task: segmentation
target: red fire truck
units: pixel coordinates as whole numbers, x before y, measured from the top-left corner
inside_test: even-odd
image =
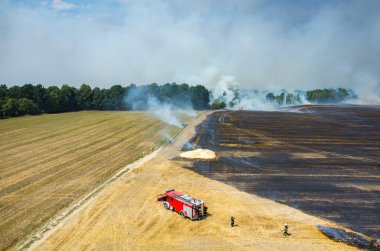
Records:
[[[207,208],[202,200],[196,199],[186,194],[179,192],[174,189],[170,189],[163,194],[157,196],[158,201],[162,202],[165,208],[165,209],[174,211],[180,214],[184,218],[189,218],[192,220],[201,220],[207,216]]]

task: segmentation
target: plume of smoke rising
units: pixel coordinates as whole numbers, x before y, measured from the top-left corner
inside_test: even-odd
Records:
[[[188,109],[182,109],[178,111],[182,114],[184,114],[193,118],[199,117],[198,116],[198,114],[192,109],[186,108]]]
[[[187,141],[183,147],[182,146],[182,151],[184,151],[195,150],[196,148],[194,144],[192,142],[188,141],[188,143]]]
[[[181,122],[179,117],[182,115],[186,115],[192,117],[196,117],[197,113],[193,109],[189,102],[188,102],[184,96],[182,101],[174,99],[171,101],[174,103],[160,101],[158,98],[150,94],[148,89],[144,86],[138,87],[130,88],[126,97],[125,98],[126,103],[134,110],[146,110],[164,122],[168,124],[179,128],[183,128],[185,124]]]
[[[179,119],[175,116],[173,107],[169,104],[167,103],[163,103],[159,102],[157,98],[150,96],[148,98],[148,111],[155,115],[158,118],[168,124],[177,127],[182,128],[183,126]]]
[[[213,76],[205,79],[210,80],[209,85],[214,86],[211,92],[210,105],[216,101],[220,103],[222,102],[226,105],[226,109],[238,110],[236,109],[253,110],[266,111],[281,110],[285,107],[299,105],[312,104],[307,98],[307,92],[302,90],[284,89],[273,88],[269,90],[240,89],[240,83],[232,76],[219,75],[212,72]],[[340,89],[333,89],[329,88],[327,96],[317,96],[317,100],[312,101],[316,103],[320,102],[325,103],[358,103],[363,104],[365,99],[358,99],[357,95],[351,90],[346,90],[346,96],[341,97],[341,93]],[[361,96],[366,97],[367,103],[375,103],[380,95],[380,84],[375,88],[370,88],[370,90],[377,90],[370,95],[367,93],[361,93]],[[322,90],[320,90],[317,95],[321,95]],[[292,111],[290,108],[286,111]],[[295,111],[301,112],[301,110],[296,110]],[[364,90],[369,91],[365,87]],[[316,94],[315,91],[312,95]]]
[[[160,133],[168,142],[173,143],[174,141],[174,137],[172,137],[169,133],[165,131],[161,131]]]
[[[371,104],[375,105],[379,105],[380,103],[380,82],[376,84],[374,81],[370,81],[372,82],[367,82],[367,86],[364,88],[357,88],[356,87],[355,92],[358,96],[359,97],[355,100],[350,100],[348,103],[360,104],[365,105],[371,105]]]
[[[311,103],[307,100],[306,95],[306,93],[301,91],[297,91],[298,93],[299,98],[300,96],[300,104],[309,104]]]
[[[236,80],[234,76],[217,75],[213,71],[213,77],[207,78],[213,82],[209,83],[213,88],[211,92],[211,96],[210,103],[211,104],[215,101],[224,102],[227,109],[234,109],[257,110],[264,110],[262,111],[275,110],[276,106],[274,103],[266,101],[266,95],[268,92],[263,91],[249,90],[245,90],[237,89],[240,87],[240,83]]]
[[[259,110],[264,111],[273,110],[277,109],[275,103],[266,101],[266,96],[267,92],[261,91],[255,91],[253,90],[249,91],[239,90],[238,92],[239,96],[238,103],[231,107],[236,109],[237,107],[242,109],[249,110]]]

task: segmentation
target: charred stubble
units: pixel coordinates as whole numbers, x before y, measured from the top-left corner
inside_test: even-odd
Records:
[[[334,221],[354,230],[376,238],[380,237],[380,120],[380,108],[364,106],[304,106],[299,108],[305,112],[279,112],[227,111],[212,113],[197,129],[198,133],[192,141],[198,147],[211,149],[217,152],[218,160],[214,162],[195,162],[189,168],[203,175],[232,185],[244,191],[268,198],[299,209],[311,214]]]

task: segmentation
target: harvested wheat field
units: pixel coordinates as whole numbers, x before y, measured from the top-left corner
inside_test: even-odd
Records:
[[[82,112],[15,118],[0,121],[0,250],[11,248],[44,224],[53,216],[57,214],[90,192],[94,193],[95,189],[122,168],[143,156],[157,149],[166,142],[160,132],[164,132],[174,135],[180,130],[169,126],[145,112],[109,112],[87,111]]]
[[[156,157],[130,172],[125,174],[95,197],[92,201],[68,217],[52,230],[47,230],[42,239],[33,243],[29,248],[36,250],[153,250],[161,249],[166,250],[325,250],[356,250],[352,247],[330,240],[317,230],[316,225],[320,225],[336,227],[335,224],[303,213],[296,209],[240,191],[232,186],[205,177],[183,167],[191,163],[178,157],[182,146],[191,136],[194,132],[194,125],[204,119],[205,113],[184,129],[173,145],[169,145],[160,151]],[[187,219],[182,219],[178,214],[165,210],[161,203],[157,202],[157,195],[169,188],[173,188],[204,200],[209,209],[209,215],[206,219],[194,222]],[[281,231],[285,222],[289,224],[290,236],[284,237]],[[237,226],[232,229],[229,225],[229,219],[232,214],[235,218]]]

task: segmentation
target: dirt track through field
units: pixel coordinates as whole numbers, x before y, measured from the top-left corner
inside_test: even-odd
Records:
[[[20,249],[27,249],[32,248],[40,243],[47,238],[56,230],[55,228],[64,221],[68,220],[72,217],[88,204],[92,202],[101,191],[127,173],[139,167],[145,163],[156,157],[162,148],[159,148],[152,153],[138,160],[133,163],[126,166],[120,170],[113,176],[102,184],[97,187],[77,203],[71,206],[66,210],[47,224],[35,234],[27,239],[24,243],[20,245]]]
[[[319,224],[332,226],[336,224],[310,216],[290,207],[240,191],[233,187],[205,177],[182,167],[192,163],[178,158],[182,145],[194,134],[193,130],[196,123],[202,120],[205,116],[200,116],[197,120],[192,122],[182,133],[173,145],[165,147],[158,156],[142,166],[122,176],[110,186],[105,189],[92,201],[62,224],[47,238],[32,247],[36,250],[153,250],[159,249],[172,250],[324,250],[354,250],[355,248],[329,240],[314,227]],[[205,201],[209,208],[210,215],[205,220],[193,222],[189,220],[182,219],[179,215],[164,209],[163,205],[156,201],[156,196],[170,187],[190,194]],[[292,236],[284,237],[281,231],[285,222],[289,224]],[[228,223],[231,215],[235,215],[237,227],[231,228]]]
[[[89,111],[82,112],[33,116],[0,120],[0,250],[6,249],[18,244],[51,219],[54,215],[58,215],[105,181],[126,165],[135,161],[159,148],[166,140],[156,132],[165,131],[170,134],[175,134],[178,130],[167,125],[145,112],[104,112]]]

